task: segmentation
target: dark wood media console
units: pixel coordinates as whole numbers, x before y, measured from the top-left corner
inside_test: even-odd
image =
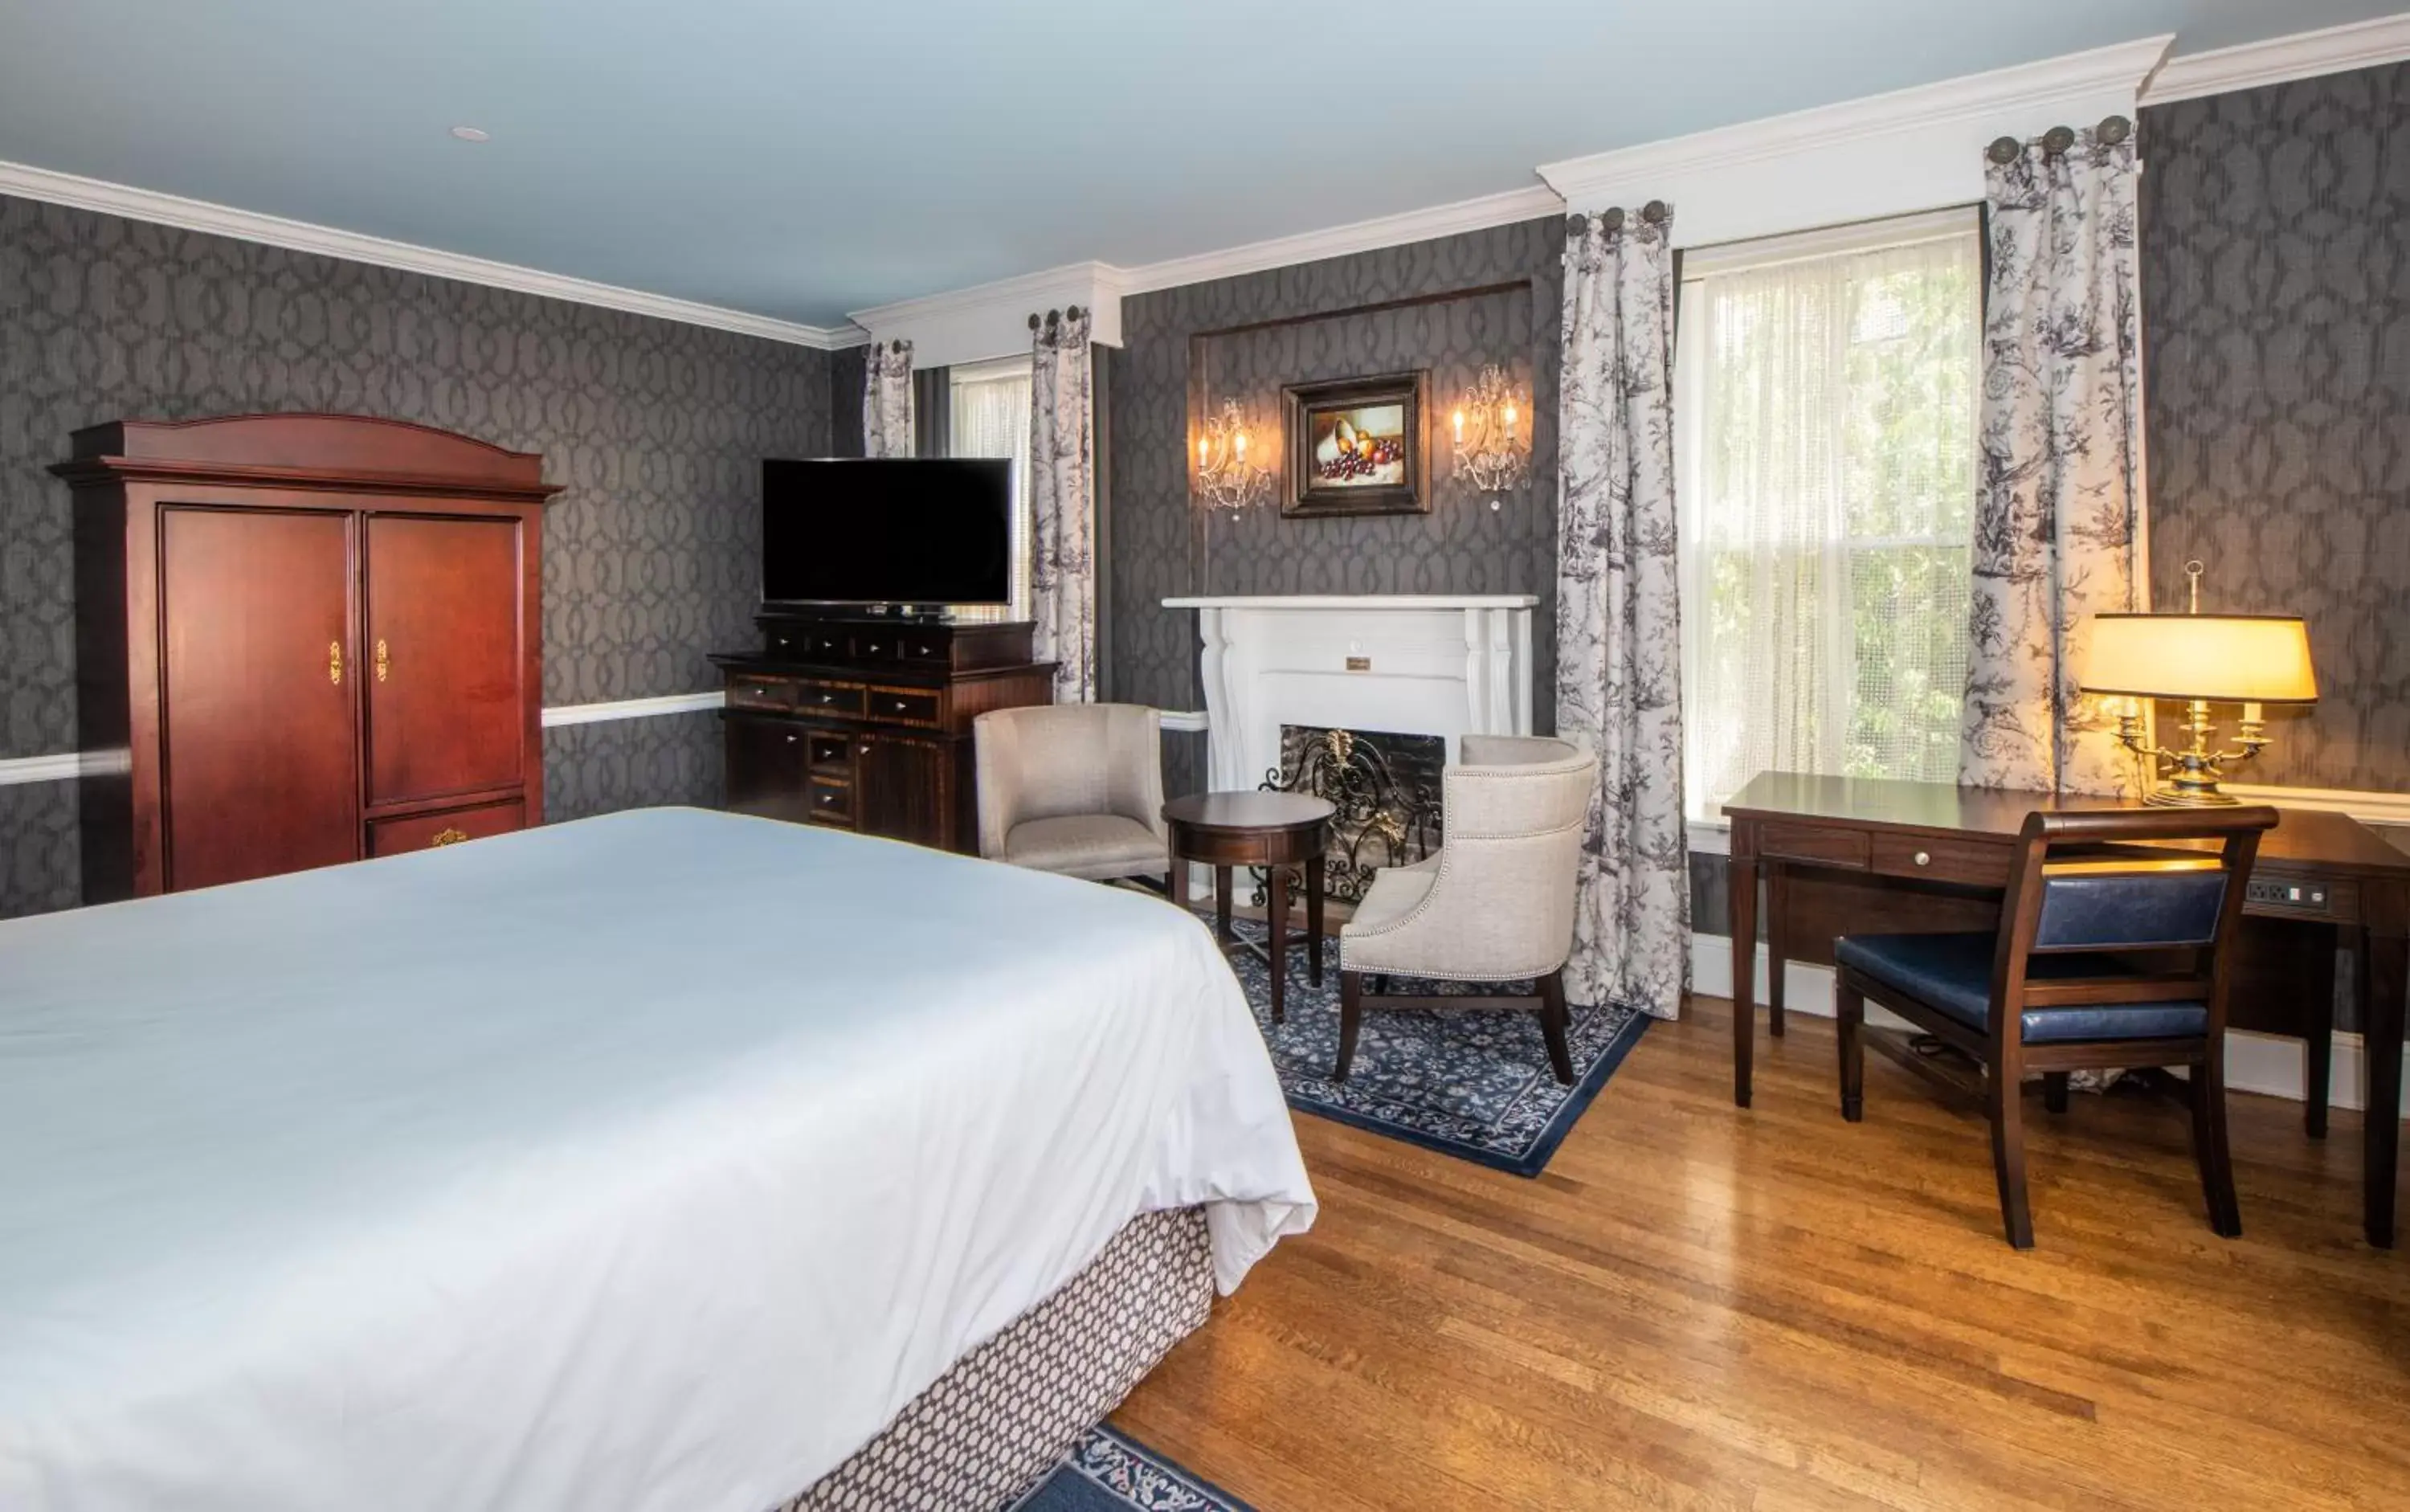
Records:
[[[1051,703],[1054,664],[1031,661],[1032,626],[1029,622],[958,624],[838,615],[765,612],[756,619],[764,635],[762,651],[712,656],[725,676],[726,705],[722,712],[728,807],[736,811],[849,830],[976,854],[978,828],[972,722],[980,712]]]

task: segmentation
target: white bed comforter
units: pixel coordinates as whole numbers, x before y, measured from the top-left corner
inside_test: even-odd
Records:
[[[1279,1086],[1233,976],[1198,923],[1145,896],[882,842],[690,809],[637,811],[387,861],[0,924],[0,1507],[90,1512],[762,1511],[831,1470],[950,1365],[1075,1273],[1136,1214],[1206,1203],[1221,1289],[1315,1212]]]

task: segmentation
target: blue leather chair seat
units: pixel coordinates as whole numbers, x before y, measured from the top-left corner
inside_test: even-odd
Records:
[[[1899,993],[1919,1000],[1980,1032],[1989,1026],[1991,977],[1997,937],[1985,933],[1866,935],[1843,937],[1836,942],[1836,959]],[[2027,1010],[2022,1014],[2023,1042],[2039,1043],[2131,1039],[2184,1038],[2206,1033],[2207,1006],[2199,1001],[2131,1005],[2076,1006]],[[2079,952],[2066,954],[2038,954],[2028,957],[2028,981],[2122,975],[2124,968],[2110,956]]]

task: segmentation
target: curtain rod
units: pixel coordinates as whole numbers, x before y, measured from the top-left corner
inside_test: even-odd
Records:
[[[2124,142],[2132,133],[2132,124],[2127,117],[2113,114],[2103,119],[2095,129],[2096,138],[2102,144],[2113,147]],[[1992,142],[1985,154],[1993,164],[2005,166],[2015,161],[2024,152],[2025,145],[2014,137],[2004,136]],[[2077,132],[2062,124],[2049,130],[2040,139],[2045,155],[2054,157],[2063,154],[2075,143]]]
[[[1620,208],[1612,208],[1598,213],[1596,218],[1603,231],[1613,233],[1621,230],[1626,223],[1626,211]],[[1662,225],[1670,214],[1670,210],[1662,200],[1650,200],[1639,211],[1641,220],[1650,225]],[[1577,235],[1582,228],[1587,217],[1577,213],[1568,217],[1570,226]]]

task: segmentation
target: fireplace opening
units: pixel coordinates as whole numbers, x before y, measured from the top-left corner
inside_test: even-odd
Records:
[[[1413,865],[1432,855],[1442,845],[1442,773],[1445,764],[1446,740],[1437,735],[1283,724],[1281,732],[1281,761],[1259,786],[1265,791],[1286,791],[1325,798],[1336,807],[1325,864],[1326,896],[1350,905],[1361,901],[1379,867]],[[1269,871],[1255,868],[1254,905],[1267,904]],[[1302,898],[1301,877],[1290,895]]]

